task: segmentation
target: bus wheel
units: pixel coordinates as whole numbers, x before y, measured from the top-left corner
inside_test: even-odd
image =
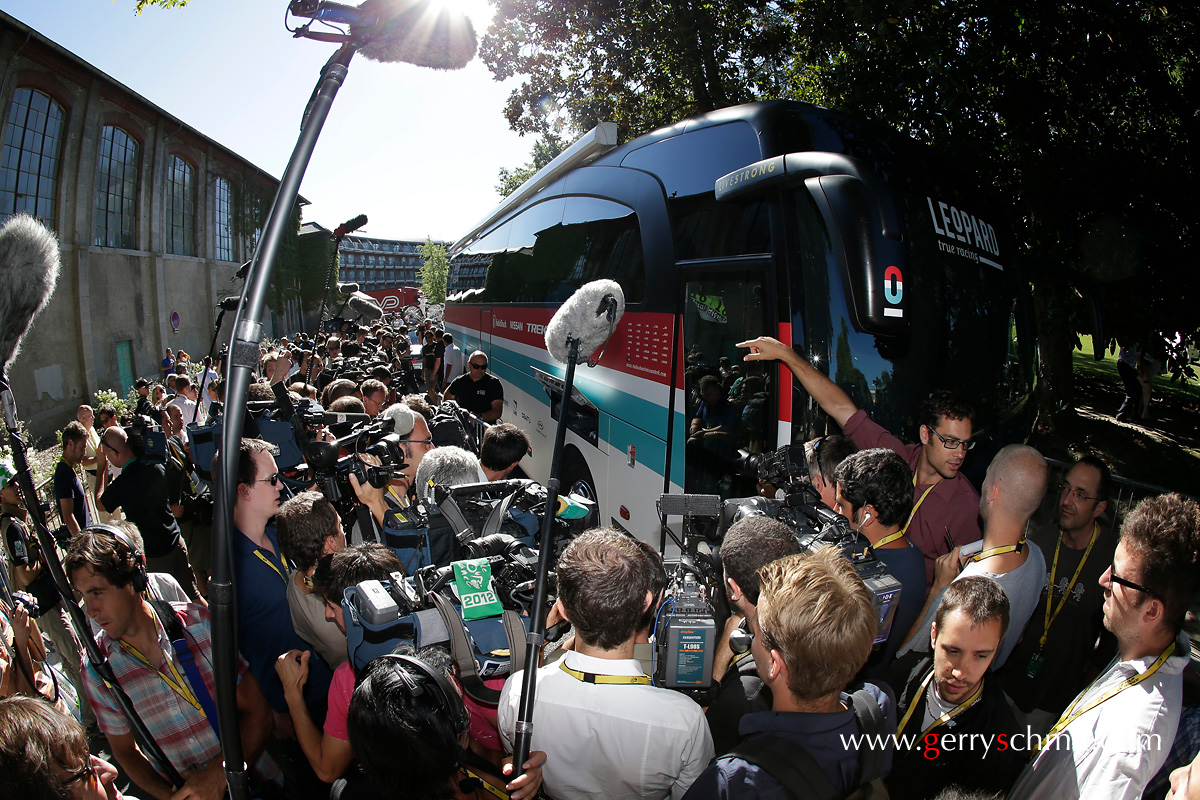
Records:
[[[566,494],[574,493],[581,496],[590,501],[597,502],[598,496],[595,483],[585,460],[577,451],[569,449],[564,455],[564,460],[561,481],[560,479],[561,493]]]

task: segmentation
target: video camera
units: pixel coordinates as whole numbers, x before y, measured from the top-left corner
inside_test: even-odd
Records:
[[[852,565],[870,593],[878,622],[876,645],[888,638],[902,588],[847,519],[824,505],[809,479],[802,445],[789,445],[767,454],[757,455],[752,462],[760,480],[782,489],[782,499],[752,497],[723,500],[717,495],[661,495],[658,504],[661,517],[684,516],[680,559],[667,561],[670,582],[654,628],[654,684],[685,692],[702,702],[712,689],[712,667],[719,636],[730,613],[723,589],[723,572],[718,559],[710,554],[732,524],[748,516],[763,515],[777,519],[792,529],[805,553],[827,546],[834,546]]]
[[[782,498],[752,497],[728,500],[723,503],[721,526],[722,533],[739,520],[749,516],[764,515],[778,519],[794,530],[803,549],[809,552],[832,544],[851,563],[871,594],[878,621],[878,630],[874,643],[879,644],[887,639],[900,597],[901,585],[890,573],[861,535],[850,527],[849,521],[821,502],[820,495],[809,479],[802,444],[792,444],[762,456],[758,463],[758,479],[781,489]]]
[[[165,463],[167,456],[167,436],[160,426],[147,416],[134,414],[130,425],[124,428],[130,448],[134,455],[143,462],[159,464]]]

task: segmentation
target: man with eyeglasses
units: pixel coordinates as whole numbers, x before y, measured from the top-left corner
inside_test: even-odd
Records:
[[[1068,705],[1014,785],[1008,798],[1138,798],[1164,762],[1176,734],[1183,697],[1183,673],[1190,660],[1190,641],[1181,631],[1185,615],[1200,590],[1200,505],[1173,493],[1145,499],[1124,519],[1112,561],[1098,582],[1104,592],[1103,624],[1117,638],[1118,654],[1105,671]]]
[[[290,569],[283,555],[272,519],[277,513],[283,488],[272,452],[273,446],[262,439],[241,439],[238,455],[237,486],[233,516],[235,529],[231,544],[234,573],[239,651],[247,661],[274,714],[275,740],[293,739],[293,732],[284,691],[275,667],[277,656],[288,651],[309,649],[293,627],[287,596]],[[304,695],[314,718],[320,719],[332,672],[320,659],[315,659]],[[287,772],[288,764],[298,760],[279,752],[277,741],[270,745]],[[307,765],[301,754],[298,762]]]
[[[925,560],[926,587],[933,585],[935,561],[955,547],[978,541],[981,536],[978,515],[980,496],[968,479],[958,476],[968,451],[975,447],[972,441],[974,409],[949,391],[933,391],[918,412],[920,444],[905,444],[857,408],[846,392],[790,347],[775,339],[765,336],[736,345],[750,350],[744,357],[745,361],[778,360],[785,364],[826,414],[862,449],[885,447],[900,454],[914,473],[914,512],[905,526],[905,536],[923,552]]]
[[[1003,676],[1006,693],[1025,716],[1025,722],[1038,734],[1047,731],[1085,684],[1087,676],[1099,672],[1115,652],[1116,642],[1102,624],[1103,591],[1097,582],[1112,561],[1118,538],[1101,521],[1108,506],[1111,478],[1107,465],[1092,454],[1080,458],[1065,475],[1058,492],[1058,514],[1054,524],[1035,528],[1028,537],[1040,546],[1049,564],[1039,604],[1035,608],[1020,644],[1015,648]]]
[[[1025,539],[1030,520],[1039,507],[1046,490],[1048,469],[1045,459],[1035,448],[1014,444],[1002,448],[989,465],[983,484],[979,512],[985,523],[983,540],[967,552],[957,546],[948,554],[938,559],[934,583],[919,621],[898,654],[902,656],[909,652],[930,652],[931,640],[930,634],[937,606],[946,587],[954,581],[973,575],[988,577],[999,583],[1010,601],[1010,624],[990,668],[997,671],[1004,665],[1020,637],[1036,605],[1046,572],[1044,556],[1038,545]]]
[[[489,358],[481,351],[477,350],[472,352],[468,360],[468,373],[456,378],[449,386],[445,394],[445,400],[454,400],[463,408],[486,422],[493,423],[499,419],[502,413],[504,400],[503,387],[499,379],[487,372]]]

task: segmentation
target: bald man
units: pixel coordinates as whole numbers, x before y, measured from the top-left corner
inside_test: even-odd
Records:
[[[1046,461],[1036,449],[1023,445],[1007,445],[997,454],[988,468],[981,491],[980,515],[984,522],[984,535],[979,549],[957,547],[937,560],[934,582],[921,617],[899,655],[912,651],[929,652],[931,645],[930,633],[935,610],[945,588],[954,580],[971,575],[980,575],[991,578],[1001,585],[1010,603],[1010,623],[991,667],[994,671],[1003,665],[1019,639],[1039,599],[1046,570],[1044,557],[1037,545],[1025,539],[1025,533],[1030,519],[1037,510],[1046,491],[1048,472]]]

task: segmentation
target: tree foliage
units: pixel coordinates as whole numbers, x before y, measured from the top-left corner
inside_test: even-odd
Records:
[[[420,246],[419,251],[424,260],[424,264],[419,271],[422,292],[425,296],[428,303],[435,304],[445,303],[449,266],[446,249],[444,245],[434,243],[428,236],[425,243]]]
[[[601,121],[614,121],[633,135],[688,116],[771,94],[779,69],[778,49],[787,45],[794,0],[708,0],[702,3],[678,0],[495,0],[496,16],[480,47],[480,55],[498,81],[520,75],[526,78],[511,94],[505,112],[513,130],[523,133],[586,131]]]
[[[877,0],[800,0],[794,42],[794,76],[815,81],[833,106],[875,118],[934,146],[953,163],[967,166],[980,186],[991,187],[1011,214],[1027,275],[1033,279],[1045,384],[1065,403],[1070,399],[1070,353],[1077,331],[1090,331],[1093,303],[1103,310],[1104,340],[1149,341],[1155,332],[1186,332],[1195,341],[1200,288],[1178,282],[1180,265],[1189,261],[1196,239],[1195,204],[1188,189],[1198,177],[1194,143],[1200,123],[1195,97],[1200,11],[1191,3],[1161,5],[1114,0],[1001,2],[997,0],[882,3]]]
[[[547,132],[535,141],[531,154],[531,161],[523,166],[510,170],[506,168],[500,168],[498,175],[499,182],[495,187],[497,192],[502,198],[507,196],[517,189],[526,181],[548,164],[566,148],[566,142],[553,132]]]
[[[1200,126],[1196,81],[1200,3],[1115,0],[754,0],[742,3],[639,0],[625,5],[607,0],[495,0],[499,10],[480,51],[498,80],[523,75],[505,110],[513,130],[576,134],[607,118],[618,122],[626,138],[692,114],[747,100],[788,97],[831,106],[875,119],[936,148],[948,167],[992,192],[1009,212],[1025,273],[1033,280],[1045,387],[1070,402],[1070,351],[1078,331],[1090,331],[1094,307],[1103,310],[1104,342],[1150,340],[1155,332],[1184,332],[1184,344],[1197,342],[1200,282],[1181,279],[1183,264],[1193,264],[1197,222],[1192,188],[1198,176],[1195,147]]]
[[[169,9],[186,6],[189,0],[138,0],[135,9],[135,14],[140,14],[147,6],[157,6]]]

